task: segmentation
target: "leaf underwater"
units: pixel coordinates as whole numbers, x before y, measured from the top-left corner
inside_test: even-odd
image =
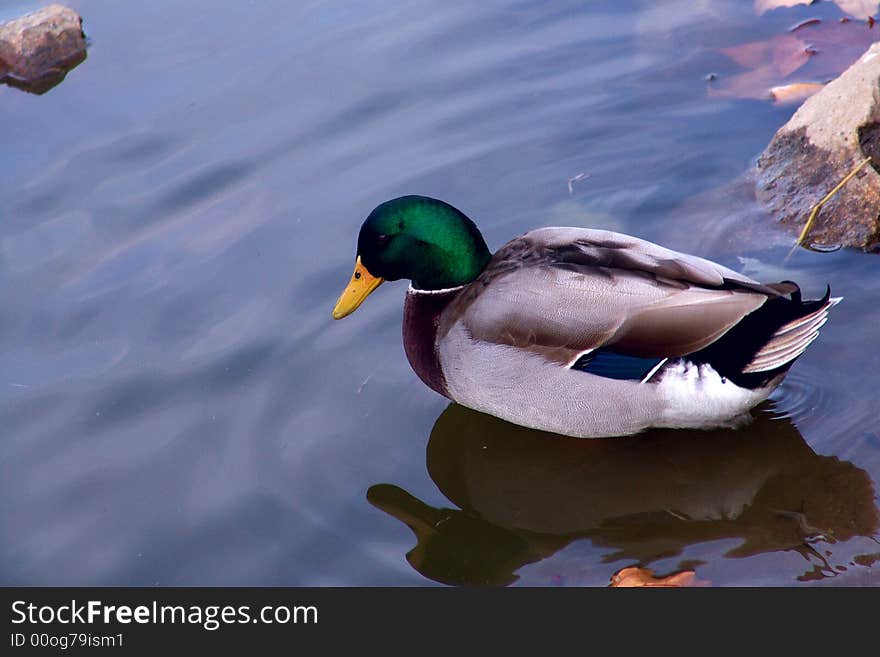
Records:
[[[627,567],[612,575],[610,587],[628,588],[633,587],[664,587],[669,588],[688,587],[709,586],[709,581],[698,580],[694,571],[686,570],[661,578],[655,577],[651,569],[635,567]]]
[[[781,105],[794,103],[802,101],[814,94],[823,88],[825,84],[817,83],[794,83],[770,88],[770,93],[773,99],[776,103]]]
[[[766,41],[751,42],[721,49],[720,53],[747,71],[722,78],[709,87],[708,94],[713,97],[721,97],[771,100],[779,104],[799,102],[816,92],[829,80],[837,77],[862,55],[873,43],[880,40],[880,30],[872,29],[865,23],[851,20],[827,21],[812,19],[799,24],[787,33],[777,35]]]

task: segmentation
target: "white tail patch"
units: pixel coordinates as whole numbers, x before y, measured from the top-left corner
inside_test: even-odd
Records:
[[[769,371],[783,366],[801,355],[806,349],[819,335],[819,330],[827,320],[828,310],[840,302],[842,297],[829,298],[826,304],[814,312],[781,326],[764,347],[756,353],[754,357],[742,371],[747,374]]]
[[[666,402],[663,421],[655,426],[682,428],[694,427],[735,426],[743,421],[743,415],[752,407],[766,398],[778,382],[778,378],[763,388],[751,389],[741,387],[721,376],[708,364],[697,364],[681,359],[677,359],[664,368],[657,385],[658,392]]]

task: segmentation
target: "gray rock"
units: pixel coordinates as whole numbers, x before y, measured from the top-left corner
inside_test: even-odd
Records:
[[[829,192],[852,170],[868,156],[872,156],[872,166],[866,166],[823,206],[805,242],[814,244],[847,246],[869,251],[880,251],[880,110],[880,43],[875,43],[855,64],[819,92],[806,100],[790,120],[776,134],[757,162],[756,196],[769,212],[794,233],[801,231],[813,206]]]
[[[54,3],[43,9],[0,25],[0,81],[36,93],[43,93],[63,80],[67,72],[83,61],[86,56],[86,41],[82,28],[82,19],[74,10]]]

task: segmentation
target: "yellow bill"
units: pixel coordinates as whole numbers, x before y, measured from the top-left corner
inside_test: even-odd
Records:
[[[356,310],[371,292],[375,290],[385,279],[373,276],[363,265],[359,255],[352,277],[347,286],[340,296],[332,314],[334,319],[342,319]]]

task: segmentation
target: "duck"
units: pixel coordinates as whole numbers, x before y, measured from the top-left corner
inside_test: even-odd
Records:
[[[543,227],[516,237],[492,253],[473,220],[444,200],[410,194],[381,203],[367,217],[359,231],[354,271],[331,313],[337,321],[351,314],[385,281],[410,280],[404,303],[402,330],[404,351],[415,374],[432,390],[463,406],[529,428],[577,438],[604,438],[637,434],[651,428],[704,429],[740,426],[751,419],[750,410],[768,397],[815,338],[841,297],[831,297],[830,285],[820,299],[805,300],[795,282],[762,283],[708,259],[676,251],[628,234],[585,227]]]

